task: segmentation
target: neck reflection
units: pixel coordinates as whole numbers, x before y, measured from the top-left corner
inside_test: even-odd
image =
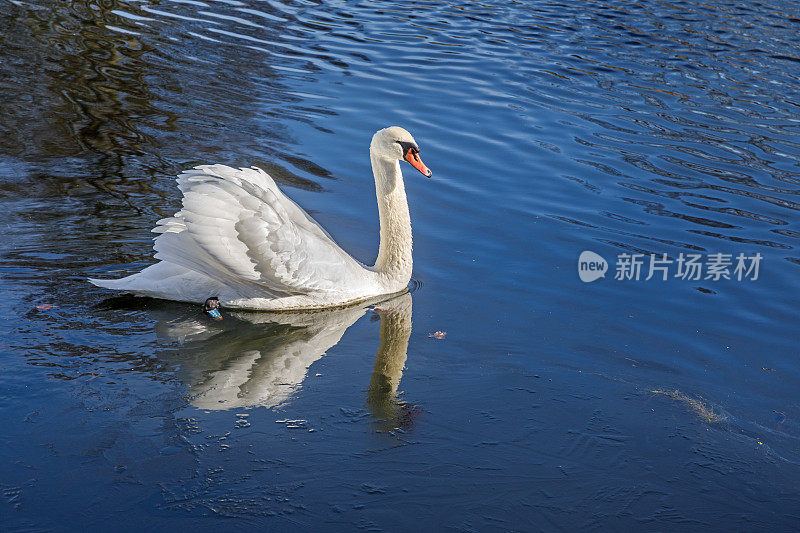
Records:
[[[380,317],[381,322],[379,332],[380,343],[376,353],[373,371],[367,391],[366,404],[374,418],[379,420],[378,427],[385,431],[391,431],[398,428],[407,428],[412,425],[417,411],[414,406],[398,400],[398,389],[407,357],[407,351],[412,328],[412,300],[410,294],[405,294],[376,307],[376,312]]]

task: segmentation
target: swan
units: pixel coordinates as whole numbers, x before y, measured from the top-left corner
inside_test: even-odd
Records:
[[[397,125],[375,132],[370,145],[370,156],[377,197],[380,227],[380,242],[376,263],[370,268],[356,260],[335,243],[329,234],[301,208],[285,195],[267,173],[257,167],[236,169],[225,165],[202,165],[181,173],[176,179],[183,196],[181,209],[173,216],[160,220],[152,231],[157,234],[154,245],[156,263],[135,274],[119,279],[88,279],[95,286],[161,299],[199,303],[215,297],[223,307],[256,310],[285,310],[316,309],[353,304],[372,297],[398,293],[406,290],[412,273],[412,237],[409,211],[400,164],[402,158],[428,178],[432,173],[419,157],[419,147],[409,132]]]

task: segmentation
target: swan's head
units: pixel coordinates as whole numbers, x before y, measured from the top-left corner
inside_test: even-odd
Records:
[[[371,153],[379,157],[393,161],[403,159],[409,163],[421,173],[427,177],[431,177],[432,173],[422,161],[419,156],[420,149],[414,139],[408,131],[400,127],[394,126],[377,131],[373,137],[370,147]]]

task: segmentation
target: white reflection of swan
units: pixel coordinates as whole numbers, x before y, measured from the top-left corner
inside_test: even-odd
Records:
[[[196,319],[159,323],[158,336],[183,341],[180,354],[183,377],[189,385],[193,405],[201,409],[220,410],[259,406],[271,408],[285,404],[305,379],[309,367],[340,341],[345,331],[372,307],[381,316],[380,343],[376,356],[375,367],[368,393],[368,404],[382,412],[393,398],[402,375],[411,328],[411,295],[407,293],[388,300],[367,302],[359,306],[310,312],[248,313],[228,313],[222,322],[213,322]]]

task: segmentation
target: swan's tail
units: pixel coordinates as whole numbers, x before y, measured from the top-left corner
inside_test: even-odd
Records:
[[[211,296],[218,296],[223,289],[219,283],[204,275],[165,261],[161,261],[144,269],[140,272],[120,279],[97,279],[89,278],[88,281],[94,285],[103,288],[128,292],[136,295],[164,299],[197,303],[202,303]]]
[[[137,275],[132,275],[124,278],[116,279],[101,279],[87,278],[87,281],[98,287],[114,290],[131,290],[128,288],[131,284],[131,278],[133,278]]]

